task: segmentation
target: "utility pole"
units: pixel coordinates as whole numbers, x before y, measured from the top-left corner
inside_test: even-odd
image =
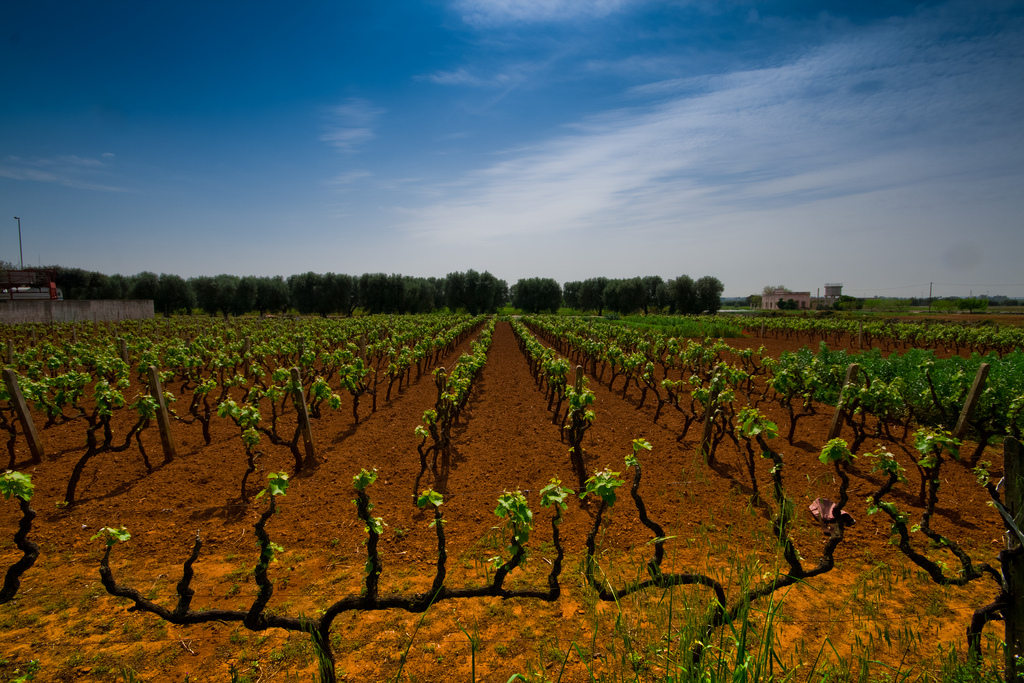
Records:
[[[13,217],[18,221],[19,243],[20,260],[21,264],[21,269],[24,270],[23,257],[22,240],[20,222],[20,217]]]

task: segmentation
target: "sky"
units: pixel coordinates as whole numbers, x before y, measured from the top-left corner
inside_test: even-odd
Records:
[[[192,276],[380,272],[442,277],[450,271],[487,270],[511,284],[523,277],[549,277],[563,282],[597,277],[712,275],[724,282],[726,296],[746,296],[774,284],[812,293],[835,281],[853,296],[999,295],[1024,298],[1024,0],[810,2],[806,0],[458,0],[163,2],[14,0],[0,4],[0,259],[19,263],[18,215],[25,265],[52,264],[127,275],[145,271]]]

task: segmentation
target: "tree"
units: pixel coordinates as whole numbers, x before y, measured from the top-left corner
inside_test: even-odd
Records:
[[[434,307],[434,292],[433,287],[429,284],[425,278],[418,278],[410,276],[404,276],[405,306],[407,312],[417,314],[430,312]]]
[[[580,289],[582,285],[582,281],[575,281],[564,283],[562,292],[563,300],[567,308],[577,309],[581,308],[580,299]]]
[[[323,278],[324,298],[330,302],[326,307],[329,312],[341,312],[347,317],[351,316],[356,304],[357,283],[354,277],[344,274],[327,273]]]
[[[841,295],[839,300],[835,305],[836,310],[860,310],[863,305],[863,300],[847,295]]]
[[[469,291],[470,299],[478,311],[482,313],[496,313],[498,308],[504,305],[508,299],[508,284],[502,280],[485,270],[479,277],[475,291]]]
[[[66,300],[75,300],[88,298],[89,280],[91,274],[87,271],[76,268],[68,268],[58,267],[56,274],[56,282],[61,289]]]
[[[464,273],[458,272],[447,273],[444,282],[444,300],[445,304],[452,312],[465,307],[465,301],[466,277]]]
[[[291,302],[300,314],[307,315],[316,311],[318,299],[320,295],[322,275],[310,271],[305,273],[289,276],[287,283]]]
[[[194,278],[189,281],[195,292],[198,306],[211,316],[215,316],[219,311],[226,317],[230,312],[233,297],[239,280],[238,276],[222,274],[215,277],[203,276]]]
[[[156,274],[148,271],[144,271],[136,275],[130,279],[128,298],[138,300],[151,299],[156,300],[159,283],[159,279]]]
[[[165,317],[178,310],[184,310],[189,313],[196,304],[196,296],[190,284],[178,275],[168,274],[160,274],[157,289],[154,299],[154,308],[163,313]]]
[[[396,274],[388,275],[384,273],[377,273],[373,274],[363,274],[358,280],[358,296],[359,306],[371,314],[386,313],[397,313],[403,310],[405,294],[403,276]]]
[[[667,292],[663,278],[660,276],[646,276],[641,279],[645,291],[641,306],[643,310],[644,315],[648,315],[650,307],[662,308],[667,302]]]
[[[778,310],[798,310],[798,304],[794,299],[790,298],[785,300],[781,299],[778,300],[777,305]]]
[[[973,297],[971,298],[961,298],[956,300],[956,306],[958,310],[965,310],[972,313],[976,311],[985,311],[988,307],[988,299]]]
[[[256,281],[257,291],[255,308],[262,316],[271,311],[284,312],[291,306],[291,296],[289,288],[282,276],[260,277]]]
[[[699,312],[697,296],[693,279],[687,275],[682,275],[668,282],[669,294],[669,306],[672,313],[688,315]]]
[[[231,314],[238,316],[243,315],[255,309],[257,304],[258,288],[257,278],[253,276],[247,276],[239,279],[237,282],[228,305]]]
[[[556,312],[561,304],[561,286],[552,278],[530,278],[528,279],[520,279],[512,288],[511,293],[513,306],[522,310],[527,313]]]
[[[608,281],[604,291],[604,304],[608,309],[625,314],[633,313],[643,307],[647,296],[647,291],[641,279],[638,277],[629,279],[616,279]]]
[[[780,285],[766,285],[762,291],[762,296],[769,296],[773,294],[777,291],[780,291],[784,293],[791,293],[791,290],[787,287]]]
[[[695,294],[699,311],[714,315],[721,307],[721,295],[724,290],[724,285],[718,278],[711,276],[702,276],[695,284]]]
[[[89,298],[115,300],[123,300],[129,298],[130,286],[130,281],[122,275],[118,274],[110,276],[103,276],[102,285],[95,289],[91,292]]]
[[[579,292],[579,303],[581,308],[585,310],[596,310],[598,315],[602,315],[604,306],[604,291],[609,281],[608,278],[600,277],[595,278],[590,278],[582,282]]]

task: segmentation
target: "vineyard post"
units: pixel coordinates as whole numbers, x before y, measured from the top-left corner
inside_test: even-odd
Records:
[[[581,365],[577,365],[575,372],[575,390],[578,394],[582,391],[583,381],[583,369]]]
[[[31,344],[33,347],[37,345],[36,330],[34,325],[31,329]]]
[[[297,410],[306,456],[303,468],[311,468],[316,466],[316,461],[314,445],[306,401],[302,386],[300,371],[296,366],[290,370],[293,387],[293,401]]]
[[[953,432],[953,438],[962,440],[968,426],[967,422],[977,403],[983,390],[990,368],[989,363],[982,363],[979,367],[977,373],[959,417]]]
[[[72,343],[76,343],[78,342],[77,333],[77,324],[73,322],[71,326],[72,338]]]
[[[120,342],[120,354],[121,358],[126,364],[130,364],[129,360],[127,344],[125,339],[121,337]]]
[[[1023,667],[1018,667],[1017,658],[1024,655],[1024,565],[1020,547],[1013,552],[1014,541],[1008,539],[1008,547],[1006,552],[1011,554],[1005,565],[1006,579],[1010,601],[1009,607],[1004,611],[1005,623],[1005,681],[1017,680],[1018,673]],[[1006,505],[1011,516],[1016,519],[1024,508],[1024,464],[1021,443],[1011,436],[1004,438],[1004,473]]]
[[[359,349],[360,358],[366,363],[366,356],[367,336],[365,332],[360,338]]]
[[[44,450],[30,412],[19,386],[17,374],[10,367],[3,370],[4,381],[18,417],[22,425],[29,445],[33,463],[38,464],[44,454]]]
[[[7,365],[13,365],[14,349],[14,343],[12,339],[7,339]]]
[[[859,369],[859,364],[853,363],[848,366],[846,376],[837,401],[837,405],[826,440],[827,441],[837,438],[841,430],[841,423],[843,414],[842,399],[847,387],[851,385]]]
[[[148,369],[149,375],[150,393],[157,403],[156,417],[166,463],[172,461],[176,455],[176,449],[171,432],[169,415],[158,372],[156,366],[150,365]]]
[[[305,336],[298,336],[298,357],[300,363],[303,356],[305,351]]]
[[[250,336],[246,336],[244,340],[243,357],[248,357],[250,353],[251,349],[251,340]]]
[[[759,337],[763,338],[764,336],[765,326],[765,322],[762,320],[760,328],[760,332]]]
[[[858,349],[863,349],[863,321],[858,321]]]

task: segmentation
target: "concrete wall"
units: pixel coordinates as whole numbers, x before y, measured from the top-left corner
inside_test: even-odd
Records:
[[[13,324],[34,322],[41,323],[66,323],[80,321],[117,321],[131,319],[154,319],[154,304],[152,300],[134,300],[130,301],[114,300],[48,300],[42,301],[0,300],[0,323]]]
[[[763,294],[761,308],[763,309],[778,310],[778,301],[792,299],[796,302],[799,309],[806,309],[810,308],[811,302],[810,292],[784,292],[780,290],[776,290],[769,294]]]

